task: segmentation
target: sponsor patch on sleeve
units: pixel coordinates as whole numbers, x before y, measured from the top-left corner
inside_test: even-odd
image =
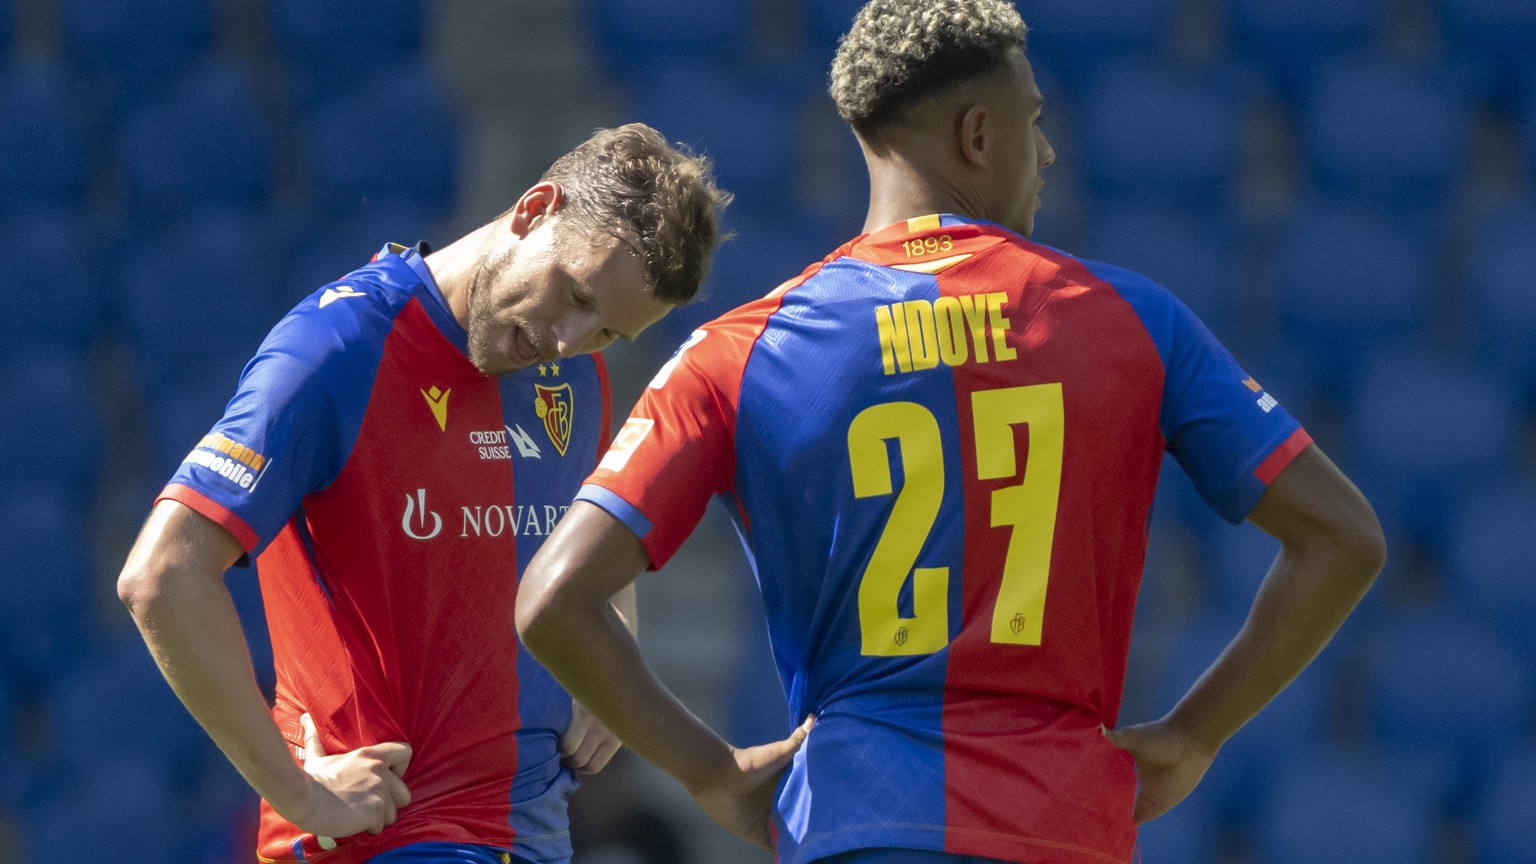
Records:
[[[622,470],[632,454],[649,434],[654,425],[654,420],[647,418],[631,418],[627,420],[598,466],[599,470],[606,470],[617,472]]]
[[[215,432],[205,436],[184,460],[183,464],[206,469],[232,486],[242,491],[251,491],[255,488],[271,463],[269,459],[255,450],[220,433]]]

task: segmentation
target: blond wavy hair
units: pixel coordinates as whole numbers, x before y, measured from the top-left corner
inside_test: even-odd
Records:
[[[1003,68],[1010,50],[1023,47],[1028,28],[1008,0],[871,0],[857,13],[850,29],[841,39],[832,65],[829,90],[841,116],[866,138],[877,133],[882,126],[899,121],[907,108],[922,100],[940,94],[958,84]]]

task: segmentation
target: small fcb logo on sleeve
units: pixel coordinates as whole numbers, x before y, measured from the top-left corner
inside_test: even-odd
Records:
[[[570,441],[573,412],[572,389],[568,382],[555,387],[535,384],[535,412],[537,417],[542,420],[546,433],[560,455],[564,456]]]
[[[183,464],[205,468],[224,481],[243,491],[249,491],[255,488],[271,463],[263,454],[220,433],[211,433],[203,438],[185,459]]]

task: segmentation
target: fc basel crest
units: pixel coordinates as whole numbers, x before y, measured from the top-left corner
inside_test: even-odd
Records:
[[[573,405],[571,384],[565,383],[555,387],[535,384],[535,413],[543,422],[544,428],[557,451],[563,458],[569,444],[572,427]]]

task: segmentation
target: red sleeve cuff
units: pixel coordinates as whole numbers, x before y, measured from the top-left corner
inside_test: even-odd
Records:
[[[235,537],[248,554],[258,545],[259,538],[255,531],[241,518],[216,501],[189,487],[182,484],[170,484],[162,490],[155,503],[164,500],[172,500],[182,504],[219,525]]]
[[[1267,486],[1309,445],[1314,441],[1304,428],[1298,428],[1254,469],[1254,475]]]

